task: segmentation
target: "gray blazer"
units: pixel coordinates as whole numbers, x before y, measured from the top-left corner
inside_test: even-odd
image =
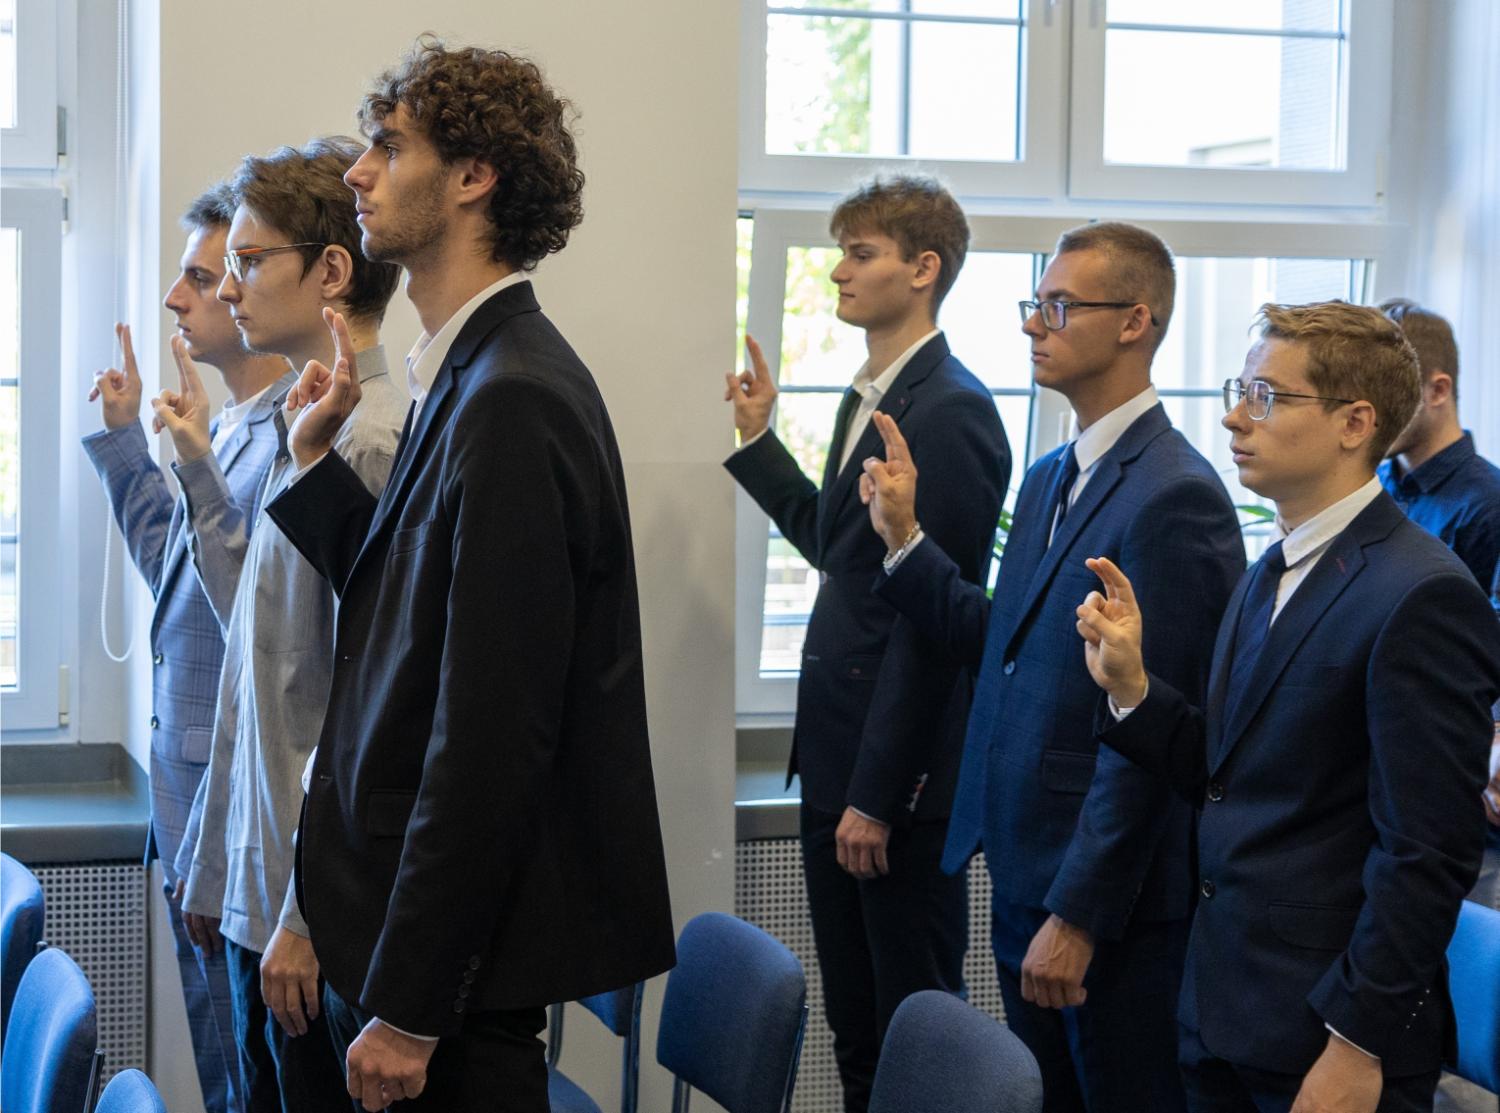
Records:
[[[333,590],[273,523],[249,519],[228,495],[223,474],[211,455],[178,468],[191,522],[193,566],[224,629],[226,645],[211,756],[175,867],[187,880],[184,909],[220,919],[224,936],[257,953],[264,952],[279,921],[305,937],[308,933],[291,890],[295,833],[302,803],[301,772],[319,737],[331,678],[335,599]],[[374,495],[384,488],[410,398],[389,376],[383,347],[358,353],[362,399],[338,435],[335,448]],[[286,449],[286,426],[279,406],[273,419],[281,444],[266,481],[262,506],[283,489],[296,469]]]

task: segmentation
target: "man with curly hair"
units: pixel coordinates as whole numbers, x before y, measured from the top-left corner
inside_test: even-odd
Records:
[[[306,796],[296,873],[305,918],[326,979],[324,1010],[346,1067],[348,1091],[366,1108],[545,1111],[549,1105],[541,1033],[546,1005],[627,986],[673,964],[673,933],[647,735],[638,604],[623,468],[608,415],[590,372],[540,310],[527,274],[580,223],[582,182],[566,104],[530,62],[495,50],[452,49],[426,38],[366,96],[359,115],[370,145],[344,178],[355,192],[365,256],[403,264],[423,331],[407,362],[413,404],[384,495],[377,501],[331,445],[359,395],[357,363],[341,316],[329,321],[337,342],[332,368],[310,363],[287,403],[301,408],[289,436],[299,475],[268,512],[340,593],[331,693]]]

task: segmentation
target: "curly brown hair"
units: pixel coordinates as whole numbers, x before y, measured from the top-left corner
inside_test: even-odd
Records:
[[[499,179],[489,201],[493,258],[524,270],[532,270],[542,258],[565,247],[570,231],[581,222],[584,176],[577,166],[577,147],[570,128],[577,112],[548,86],[537,64],[503,51],[473,47],[449,49],[433,35],[422,35],[398,66],[380,75],[358,109],[361,128],[367,135],[401,104],[446,164],[473,157],[495,168]]]

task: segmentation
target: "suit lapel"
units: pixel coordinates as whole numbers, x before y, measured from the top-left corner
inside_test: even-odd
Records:
[[[857,489],[858,477],[862,472],[862,461],[872,455],[884,457],[883,443],[872,419],[865,427],[848,458],[848,463],[840,469],[834,450],[842,451],[843,441],[842,430],[835,431],[819,499],[819,528],[821,549],[826,552],[838,517]],[[909,410],[913,392],[948,356],[950,351],[944,335],[939,333],[919,349],[892,383],[890,388],[876,407],[876,412],[884,413],[900,424]]]

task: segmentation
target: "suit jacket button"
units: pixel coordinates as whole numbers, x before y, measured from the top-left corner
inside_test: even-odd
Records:
[[[470,986],[466,984],[459,986],[457,991],[459,999],[467,998],[470,992]]]
[[[1209,802],[1219,802],[1223,800],[1224,796],[1224,790],[1221,784],[1212,781],[1208,783],[1206,794]]]
[[[462,1000],[454,1001],[453,1010],[456,1013],[463,1013],[465,1010],[465,1004]]]
[[[1013,659],[1004,663],[1002,671],[1007,676],[1012,675],[1015,671],[1016,667],[1016,663]]]
[[[164,655],[158,651],[153,657],[153,664],[159,666],[164,663]]]
[[[478,970],[481,964],[480,956],[476,955],[470,957],[468,964],[470,970]]]
[[[1214,882],[1208,879],[1204,879],[1201,883],[1200,888],[1200,893],[1203,898],[1208,899],[1212,899],[1216,890]]]
[[[159,717],[153,714],[150,719],[150,727],[153,729],[159,729]]]
[[[468,985],[474,981],[476,976],[474,971],[470,970],[466,970],[463,975],[463,982]]]

